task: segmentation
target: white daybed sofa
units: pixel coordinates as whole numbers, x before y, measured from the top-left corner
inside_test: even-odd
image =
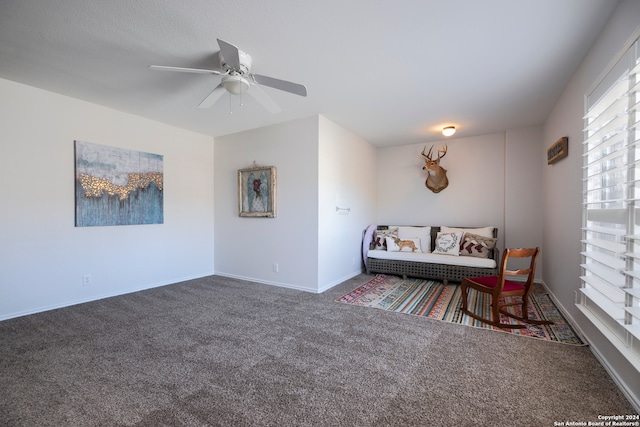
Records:
[[[424,278],[449,282],[461,282],[464,277],[473,277],[498,275],[499,252],[496,246],[498,231],[496,227],[483,227],[479,228],[467,227],[409,226],[371,226],[364,232],[363,249],[364,263],[368,274],[377,273]],[[443,240],[447,237],[438,233],[448,234],[453,233],[461,236],[455,249],[453,241],[445,241],[451,245],[443,250]],[[387,243],[395,247],[387,249]],[[395,240],[403,247],[394,245]]]

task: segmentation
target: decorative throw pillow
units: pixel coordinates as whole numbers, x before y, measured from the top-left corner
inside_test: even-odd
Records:
[[[397,237],[404,240],[407,239],[420,238],[420,246],[421,252],[427,253],[431,251],[431,227],[427,226],[399,226]]]
[[[395,237],[398,233],[398,227],[384,230],[377,230],[374,234],[374,249],[383,250],[387,250],[386,237],[391,236]]]
[[[493,233],[494,227],[469,228],[456,228],[452,227],[442,226],[440,229],[441,232],[456,232],[471,233],[479,235],[490,238],[493,237]]]
[[[435,243],[435,247],[433,251],[434,254],[442,254],[458,256],[460,253],[460,243],[462,239],[463,233],[461,232],[438,232],[437,237]]]
[[[386,241],[387,251],[394,252],[402,251],[407,252],[415,252],[419,253],[422,252],[419,238],[407,239],[400,239],[394,236],[395,237],[386,237]]]
[[[490,238],[470,233],[465,233],[462,244],[462,248],[460,252],[460,256],[467,256],[483,258],[488,258],[490,253],[495,247],[497,242],[497,238]]]

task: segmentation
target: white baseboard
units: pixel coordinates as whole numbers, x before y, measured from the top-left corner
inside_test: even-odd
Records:
[[[268,281],[256,278],[221,272],[214,273],[219,276],[226,277],[258,283],[302,291],[316,293],[322,293],[341,283],[354,277],[362,273],[362,268],[330,283],[325,285],[318,289],[285,283],[282,282]]]
[[[20,312],[11,313],[1,316],[0,317],[0,321],[39,313],[80,304],[127,294],[158,287],[165,286],[212,275],[214,273],[209,273],[205,274],[202,274],[173,279],[174,280],[153,283],[114,292],[110,292],[92,296],[90,297],[71,300],[47,306],[42,306]]]
[[[222,277],[226,277],[241,280],[262,284],[281,287],[291,289],[302,291],[311,292],[315,293],[317,290],[307,287],[299,286],[281,282],[270,281],[259,279],[252,277],[244,276],[222,272],[215,272],[214,274]]]
[[[318,293],[322,293],[346,281],[363,273],[362,269],[356,271],[351,273],[346,276],[328,284],[324,285],[323,287],[319,288]]]
[[[580,327],[578,322],[573,318],[550,290],[548,286],[542,281],[538,282],[536,279],[536,282],[541,284],[545,287],[553,302],[561,312],[581,339],[590,346],[588,347],[592,353],[601,364],[618,387],[635,409],[638,412],[640,412],[640,398],[634,394],[620,375],[619,375],[614,366],[610,364],[605,356],[595,347],[591,343],[588,337]]]

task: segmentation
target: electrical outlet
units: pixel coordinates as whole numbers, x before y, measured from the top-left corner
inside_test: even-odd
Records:
[[[273,272],[278,273],[279,271],[279,265],[276,263],[274,263],[273,266]]]
[[[86,273],[83,277],[83,284],[84,286],[88,286],[92,284],[92,280],[91,275],[87,274]]]

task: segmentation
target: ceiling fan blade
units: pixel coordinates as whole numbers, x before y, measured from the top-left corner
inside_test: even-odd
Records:
[[[271,113],[274,114],[280,113],[281,109],[270,96],[263,91],[257,85],[252,85],[247,93],[249,94],[255,99],[266,109]]]
[[[193,73],[208,74],[223,75],[224,73],[214,70],[204,69],[188,68],[180,67],[164,66],[156,65],[152,65],[148,67],[153,70],[184,72]]]
[[[239,49],[235,46],[231,44],[220,39],[217,39],[224,61],[232,70],[240,70],[241,68]]]
[[[217,102],[226,91],[221,82],[219,85],[215,87],[211,93],[199,104],[198,108],[208,108]]]
[[[256,83],[291,93],[305,97],[307,96],[307,90],[305,86],[300,84],[295,83],[274,78],[257,74],[254,74],[253,77]]]

